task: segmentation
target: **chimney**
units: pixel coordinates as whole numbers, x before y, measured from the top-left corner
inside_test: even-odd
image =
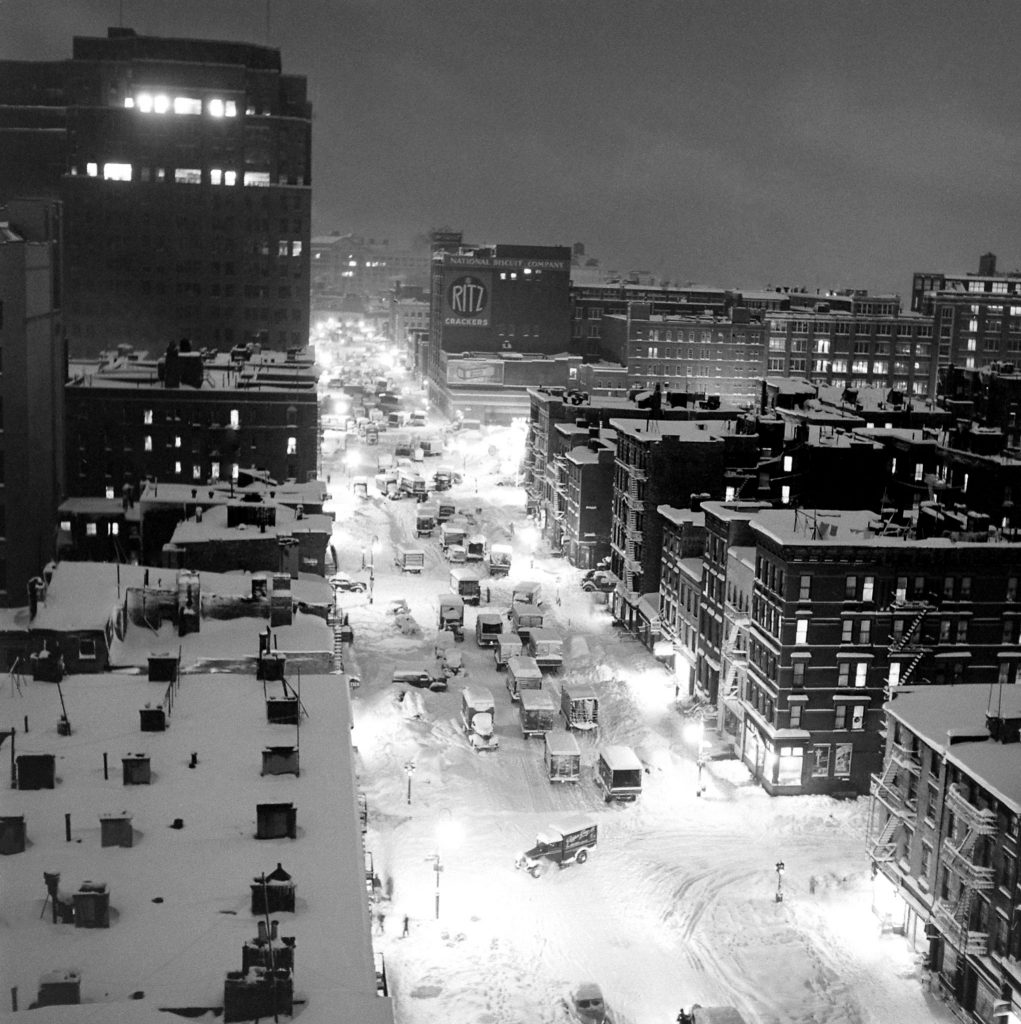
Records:
[[[996,254],[988,252],[980,256],[978,275],[992,275],[996,274]]]

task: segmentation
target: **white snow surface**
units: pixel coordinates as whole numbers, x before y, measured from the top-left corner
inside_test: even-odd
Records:
[[[414,539],[414,502],[354,499],[339,454],[332,476],[340,569],[365,578],[360,565],[376,536],[374,594],[340,594],[356,635],[343,668],[361,680],[350,701],[354,729],[348,730],[346,694],[339,676],[303,678],[302,775],[259,777],[260,749],[294,730],[265,723],[261,683],[242,675],[184,675],[168,732],[140,734],[137,709],[163,688],[136,676],[73,677],[63,683],[74,735],[57,738],[58,701],[52,684],[3,685],[0,726],[17,729],[18,750],[56,750],[58,789],[5,794],[3,814],[26,814],[30,849],[0,861],[0,985],[5,1000],[15,984],[25,1009],[43,972],[81,967],[86,1005],[32,1010],[29,1021],[172,1021],[155,1006],[218,1004],[224,971],[240,969],[240,945],[256,933],[248,907],[250,879],[281,862],[297,881],[298,912],[281,915],[281,934],[297,936],[295,986],[305,1023],[375,1020],[370,943],[384,954],[396,1021],[406,1024],[560,1024],[568,1019],[565,997],[579,982],[598,982],[618,1024],[673,1024],[681,1006],[734,1004],[750,1024],[914,1024],[955,1019],[926,986],[919,955],[902,936],[882,931],[872,908],[872,882],[864,846],[865,801],[768,797],[736,760],[709,763],[706,794],[697,798],[694,752],[683,736],[672,679],[644,648],[611,625],[603,596],[581,592],[578,571],[549,554],[525,519],[523,490],[494,484],[517,467],[524,431],[518,426],[459,440],[465,482],[451,493],[491,541],[510,542],[514,560],[509,577],[483,580],[483,609],[507,609],[513,582],[540,579],[552,625],[568,639],[566,669],[543,687],[576,677],[592,684],[601,699],[598,733],[576,733],[583,753],[581,782],[552,784],[543,772],[541,739],[525,739],[491,649],[474,645],[474,609],[467,609],[463,650],[468,681],[493,692],[498,751],[473,752],[459,720],[460,685],[444,693],[399,688],[390,681],[394,662],[429,663],[434,654],[439,595],[447,591],[448,569],[435,538],[422,540],[427,562],[422,576],[402,575],[393,564],[393,545]],[[61,870],[63,890],[89,878],[111,883],[111,929],[81,930],[42,918],[43,870]],[[587,861],[532,878],[513,862],[548,826],[586,816],[599,824],[599,842]],[[644,794],[633,805],[605,805],[592,779],[598,748],[613,743],[632,747],[645,765]],[[338,866],[360,863],[348,800],[356,785],[368,796],[369,826],[365,842],[387,898],[368,908],[361,878],[338,878]],[[254,805],[267,795],[297,804],[298,839],[253,841]],[[132,849],[100,849],[97,815],[134,807],[140,839]],[[201,658],[213,657],[218,635],[228,658],[251,652],[256,634],[215,626],[204,637]],[[151,753],[155,781],[148,787],[122,787],[118,758],[131,750]],[[405,597],[422,631],[408,636],[385,609]],[[349,733],[355,744],[353,784],[344,747]],[[385,913],[384,933],[369,936],[372,915]],[[75,843],[64,843],[64,813],[75,822]],[[783,900],[777,901],[777,861],[784,861]],[[102,777],[102,751],[111,754],[110,781]],[[199,766],[187,769],[188,752],[199,751]]]

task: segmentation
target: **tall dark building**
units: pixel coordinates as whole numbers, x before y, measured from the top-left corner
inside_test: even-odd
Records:
[[[111,28],[106,38],[74,38],[72,59],[58,62],[0,62],[0,198],[29,194],[61,198],[64,203],[64,319],[71,356],[89,357],[122,344],[162,352],[170,341],[187,336],[196,348],[231,349],[234,345],[254,342],[280,350],[308,345],[311,176],[311,110],[304,77],[282,74],[279,50],[243,43],[144,37],[124,28]]]
[[[22,200],[0,211],[0,418],[0,605],[20,606],[27,603],[27,583],[53,557],[56,525],[56,508],[64,496],[64,385],[67,369],[60,319],[59,267],[60,203],[46,200]]]

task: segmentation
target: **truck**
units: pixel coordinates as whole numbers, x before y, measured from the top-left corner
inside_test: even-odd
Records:
[[[423,549],[405,544],[398,544],[395,550],[395,565],[400,568],[402,572],[421,573],[425,563],[425,553]]]
[[[416,512],[416,536],[420,538],[424,536],[431,536],[437,524],[436,517],[437,509],[433,506],[420,506]]]
[[[410,434],[406,433],[397,433],[394,439],[394,455],[411,458],[413,450],[412,438]]]
[[[438,629],[442,631],[449,631],[454,634],[455,639],[463,639],[464,613],[464,600],[457,595],[443,594],[439,596],[438,621]]]
[[[506,669],[510,658],[521,656],[523,652],[523,646],[518,635],[511,633],[502,633],[494,646],[494,660],[497,670]]]
[[[611,745],[602,748],[599,752],[596,765],[595,778],[596,784],[603,792],[605,802],[634,802],[642,792],[643,765],[631,748],[619,745]]]
[[[509,658],[507,666],[507,688],[512,700],[519,700],[522,690],[533,689],[537,690],[542,688],[542,674],[534,659],[524,655]]]
[[[353,479],[352,486],[352,491],[355,496],[362,499],[366,499],[369,497],[368,486],[368,478],[365,476],[357,476]]]
[[[499,745],[494,730],[495,703],[492,693],[484,687],[473,686],[462,689],[461,714],[461,722],[469,743],[476,751],[496,749]]]
[[[441,547],[446,548],[450,545],[459,545],[463,546],[466,535],[466,526],[463,521],[449,519],[443,520],[442,516],[443,508],[443,503],[439,504],[441,524],[440,529],[440,541]]]
[[[565,682],[561,690],[560,708],[567,729],[575,729],[585,731],[595,730],[598,726],[598,700],[594,688],[587,683],[573,682]]]
[[[519,692],[520,706],[519,711],[523,737],[541,736],[551,731],[556,721],[557,711],[556,705],[550,693],[545,690],[526,689]]]
[[[556,631],[546,628],[531,628],[525,646],[526,653],[533,658],[542,670],[554,673],[559,672],[563,664],[563,641],[561,637]]]
[[[409,415],[408,425],[412,427],[425,427],[427,424],[427,420],[426,413],[421,410],[412,410]]]
[[[544,736],[544,764],[549,782],[576,782],[580,780],[581,752],[578,742],[572,734],[562,730],[550,730]]]
[[[459,544],[449,544],[443,550],[444,556],[449,563],[453,565],[461,565],[467,563],[467,555],[465,547]]]
[[[467,561],[481,562],[485,560],[487,545],[487,541],[485,536],[481,534],[473,534],[466,537],[465,544]]]
[[[410,473],[402,471],[399,478],[399,485],[402,492],[424,501],[427,494],[427,490],[425,478],[421,474],[415,473]]]
[[[480,580],[475,570],[460,566],[456,566],[451,569],[449,578],[451,591],[459,596],[468,604],[480,605],[481,601],[481,589]]]
[[[508,616],[511,626],[511,631],[518,635],[523,644],[527,643],[528,637],[532,629],[539,629],[543,628],[544,614],[537,606],[517,602],[512,605]]]
[[[555,863],[559,869],[570,863],[583,864],[598,841],[598,825],[590,820],[585,821],[550,825],[537,835],[535,845],[530,849],[519,854],[515,861],[515,868],[527,870],[536,879]]]
[[[512,605],[514,602],[538,606],[542,603],[541,594],[541,587],[540,583],[533,581],[523,581],[515,584],[512,589],[511,597]]]
[[[444,491],[449,490],[452,484],[452,470],[446,466],[441,466],[436,469],[433,479],[436,491]]]
[[[510,545],[497,543],[490,545],[488,563],[490,575],[495,577],[506,576],[509,572],[511,567],[512,549]]]
[[[409,425],[409,413],[398,410],[393,410],[387,413],[387,425],[389,429],[398,429]]]
[[[445,691],[447,687],[446,678],[439,672],[433,671],[419,663],[399,663],[394,668],[392,674],[392,682],[401,685],[409,685],[421,688],[428,688],[434,691]]]
[[[503,631],[503,618],[499,613],[489,612],[478,612],[475,629],[477,646],[482,647],[497,645]]]
[[[440,523],[444,524],[456,515],[456,506],[453,501],[439,499],[437,505],[437,518]],[[437,491],[442,490],[437,486]]]

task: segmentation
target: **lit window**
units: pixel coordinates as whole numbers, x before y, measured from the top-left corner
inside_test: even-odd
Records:
[[[94,522],[90,522],[86,524],[86,536],[97,536],[97,524]]]
[[[800,618],[796,620],[796,635],[795,640],[796,644],[803,644],[807,643],[808,625],[808,618]]]
[[[854,705],[852,710],[851,727],[854,730],[860,730],[864,728],[864,721],[865,705]]]
[[[110,525],[110,531],[111,535],[116,536],[119,534],[119,524],[116,522],[112,522]]]
[[[297,438],[291,435],[287,440],[287,446],[286,453],[289,455],[294,455],[297,451]]]
[[[248,186],[266,187],[271,184],[269,172],[245,171],[243,181],[243,185]]]
[[[175,461],[174,466],[174,471],[175,475],[180,475],[182,472],[182,463],[179,461]]]
[[[865,687],[867,682],[867,662],[856,662],[855,681],[855,687]]]
[[[59,526],[61,530],[70,532],[71,528],[71,520],[61,520]]]
[[[781,500],[783,504],[789,504],[791,491],[790,485],[784,484],[781,488]]]
[[[291,248],[291,255],[296,257],[301,255],[302,251],[302,241],[293,241]]]
[[[924,468],[922,463],[916,463],[914,469],[914,478],[915,482],[921,482],[923,478],[923,474]]]
[[[862,597],[862,601],[867,602],[873,600],[875,578],[872,576],[866,576],[863,582]]]
[[[202,105],[200,99],[179,96],[174,98],[173,103],[173,110],[176,115],[200,115],[202,111]]]
[[[170,108],[170,102],[169,97],[163,94],[159,94],[153,97],[153,111],[158,114],[166,113]]]
[[[95,162],[88,162],[86,165],[86,172],[88,176],[93,177],[98,177],[98,164]]]
[[[127,163],[122,163],[108,162],[103,165],[103,180],[128,181],[132,181],[132,165]]]
[[[240,424],[239,413],[239,409],[230,409],[230,417],[229,424],[232,429],[238,429]]]
[[[278,240],[278,256],[289,256],[289,242],[285,240]]]
[[[175,435],[174,440],[174,447],[179,449],[182,445],[182,439],[180,435]]]
[[[734,501],[736,496],[736,488],[733,486],[727,486],[725,489],[725,501]]]
[[[899,679],[901,666],[900,662],[894,661],[890,663],[889,670],[888,682],[891,687],[899,685]]]
[[[224,116],[224,100],[217,98],[212,98],[207,103],[207,110],[210,115],[211,116],[219,118]]]
[[[193,464],[192,471],[192,476],[193,480],[201,480],[201,464]]]
[[[218,481],[220,474],[220,465],[218,461],[211,462],[210,471],[210,476],[212,481]]]
[[[789,455],[784,456],[783,463],[783,472],[788,473],[792,472],[793,464],[793,457]]]
[[[135,105],[135,101],[133,97],[125,97],[124,102],[124,107],[127,109],[132,109]]]
[[[153,451],[153,444],[151,435],[145,435],[144,440],[144,450],[148,452]]]
[[[176,168],[174,172],[174,179],[176,183],[197,184],[201,184],[202,178],[201,168]]]
[[[231,463],[231,480],[236,483],[238,478],[239,469],[239,465],[236,463]]]
[[[228,186],[232,186],[236,185],[237,175],[236,171],[229,170],[224,172],[224,185]]]
[[[228,117],[237,117],[237,105],[235,100],[226,100],[224,106],[224,114]]]
[[[153,409],[145,409],[143,412],[143,423],[150,426],[153,422]]]
[[[113,486],[107,486],[105,489],[105,497],[108,499],[113,499],[115,495]]]
[[[223,170],[214,168],[210,170],[210,183],[213,185],[221,185],[223,182]]]
[[[153,108],[153,98],[151,94],[145,93],[140,93],[137,98],[137,106],[140,111],[146,113],[152,112]]]

